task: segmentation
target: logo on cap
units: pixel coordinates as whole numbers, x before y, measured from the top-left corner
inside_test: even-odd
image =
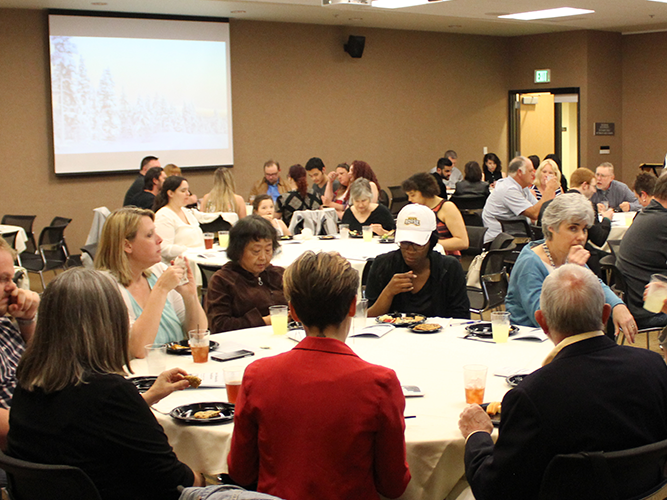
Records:
[[[421,226],[420,225],[420,220],[416,217],[409,217],[404,220],[404,225],[408,226],[409,225]]]

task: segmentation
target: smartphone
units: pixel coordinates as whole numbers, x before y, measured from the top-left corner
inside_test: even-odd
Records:
[[[242,358],[250,356],[254,356],[254,352],[247,350],[243,349],[241,350],[226,352],[215,353],[210,355],[211,359],[216,361],[223,362]]]

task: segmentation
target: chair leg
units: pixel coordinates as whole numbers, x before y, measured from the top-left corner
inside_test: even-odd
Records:
[[[42,286],[42,290],[45,290],[46,287],[44,279],[43,272],[42,271],[38,271],[38,275],[39,274]]]

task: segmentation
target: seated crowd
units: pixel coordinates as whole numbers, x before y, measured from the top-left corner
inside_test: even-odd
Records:
[[[306,337],[289,352],[255,361],[246,369],[236,406],[235,425],[228,458],[229,476],[240,485],[284,499],[372,499],[401,497],[410,482],[405,446],[404,395],[394,370],[364,362],[345,343],[357,305],[360,276],[346,259],[335,253],[302,253],[287,269],[271,264],[296,211],[332,208],[351,231],[370,225],[377,236],[393,235],[398,248],[374,258],[365,287],[369,317],[401,311],[433,317],[470,319],[470,304],[460,255],[470,244],[462,213],[447,196],[482,198],[487,247],[502,231],[502,220],[520,218],[540,225],[545,238],[525,244],[511,270],[506,306],[514,324],[541,327],[556,346],[545,364],[503,399],[502,434],[494,445],[490,420],[479,406],[471,405],[461,414],[459,426],[465,439],[465,474],[476,498],[536,498],[546,467],[555,454],[628,448],[667,439],[667,367],[657,354],[615,345],[618,334],[633,342],[639,327],[667,326],[667,308],[652,314],[642,308],[644,289],[652,274],[667,272],[667,177],[638,176],[633,191],[614,179],[612,164],[573,171],[568,191],[556,159],[546,159],[537,166],[528,157],[513,158],[503,173],[500,159],[493,153],[465,164],[464,175],[456,168],[457,154],[450,149],[431,172],[414,173],[401,184],[410,202],[395,217],[381,201],[382,186],[368,162],[341,163],[329,174],[320,158],[291,166],[284,182],[278,162],[266,161],[263,176],[251,189],[252,215],[236,190],[231,168],[217,169],[211,190],[199,205],[181,172],[167,176],[154,156],[143,159],[141,172],[126,195],[124,207],[111,213],[103,226],[93,270],[71,269],[57,276],[41,295],[17,288],[13,281],[14,252],[0,237],[0,266],[3,357],[0,379],[0,446],[12,456],[35,462],[73,465],[86,471],[104,499],[178,499],[177,486],[204,486],[203,477],[178,460],[150,406],[173,392],[190,386],[179,368],[164,371],[143,396],[124,378],[133,358],[145,357],[145,346],[181,340],[190,329],[210,329],[213,333],[270,325],[270,306],[287,305],[291,319],[302,322]],[[211,277],[202,303],[198,296],[197,277],[183,252],[204,246],[202,226],[208,214],[234,214],[226,254],[229,261]],[[614,212],[641,209],[616,255],[618,268],[627,280],[627,305],[597,276]],[[598,432],[592,409],[596,404],[616,409]],[[639,492],[645,484],[628,484],[627,493]]]

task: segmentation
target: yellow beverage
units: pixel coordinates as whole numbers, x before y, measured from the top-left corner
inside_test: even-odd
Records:
[[[227,248],[229,243],[229,233],[227,232],[219,232],[218,234],[219,242],[219,246],[222,248]]]
[[[286,314],[282,315],[271,315],[271,322],[273,330],[273,335],[286,335],[287,333],[288,318]]]
[[[373,235],[373,231],[371,227],[364,227],[363,230],[363,240],[364,242],[368,242],[372,241]]]
[[[504,343],[508,342],[509,333],[510,329],[510,324],[504,324],[492,323],[492,333],[494,342],[499,343]]]

